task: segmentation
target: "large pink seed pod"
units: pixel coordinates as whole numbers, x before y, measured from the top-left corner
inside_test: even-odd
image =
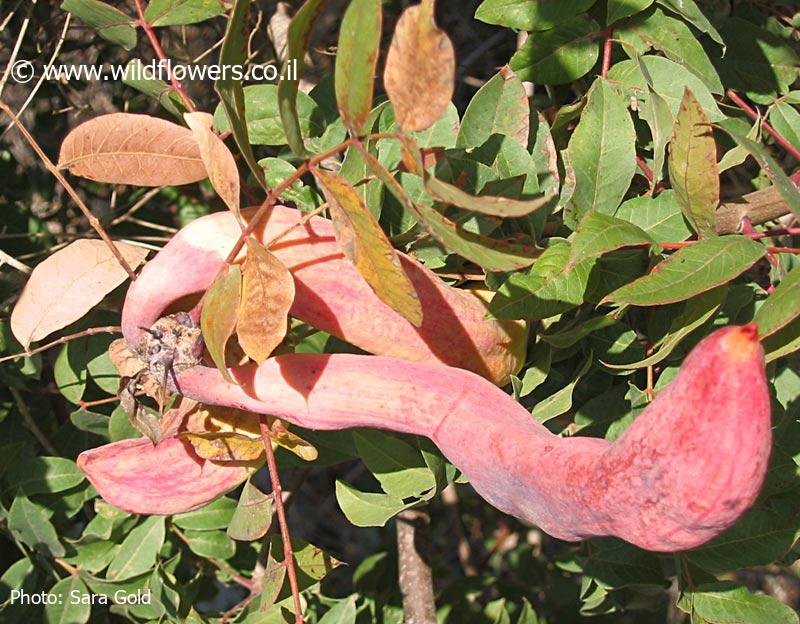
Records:
[[[555,436],[533,419],[528,411],[491,382],[471,372],[432,361],[430,347],[416,361],[381,356],[293,354],[230,370],[238,385],[227,383],[217,370],[199,365],[177,375],[181,393],[198,401],[272,415],[310,429],[335,430],[356,427],[371,427],[426,436],[466,475],[477,492],[496,507],[565,540],[614,535],[652,551],[680,551],[700,545],[732,525],[755,500],[764,478],[771,445],[770,405],[762,351],[754,325],[723,328],[697,344],[677,375],[615,443],[593,438]],[[189,447],[172,440],[143,455],[139,466],[127,465],[134,472],[154,475],[142,484],[127,471],[124,478],[114,470],[113,457],[135,443],[125,441],[82,453],[78,463],[103,497],[116,506],[138,513],[170,514],[198,507],[233,487],[242,473],[227,481],[216,476],[216,470],[242,471],[242,467],[211,467],[208,477],[196,473],[195,492],[172,499],[169,485],[154,488],[159,479],[198,461]],[[210,283],[220,261],[189,261],[197,251],[181,233],[144,270],[127,298],[123,317],[125,337],[131,344],[179,297]],[[375,351],[396,350],[407,334],[395,335],[372,317],[362,317],[360,327],[373,331]],[[353,298],[345,311],[332,300],[323,321],[343,325],[360,300]],[[437,324],[428,338],[445,346],[451,327]],[[187,261],[166,268],[162,255]],[[298,302],[293,312],[302,318],[305,308]],[[298,296],[323,297],[317,289],[314,294],[298,291]]]

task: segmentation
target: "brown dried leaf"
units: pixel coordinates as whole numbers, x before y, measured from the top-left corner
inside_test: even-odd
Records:
[[[452,98],[455,82],[455,57],[453,45],[446,33],[437,27],[434,18],[434,0],[423,0],[422,4],[407,8],[398,21],[386,61],[384,80],[385,89],[394,108],[396,120],[402,129],[407,132],[427,129],[443,114]]]
[[[164,437],[164,433],[162,430],[161,421],[158,414],[142,405],[138,405],[132,411],[128,413],[129,420],[132,426],[146,437],[155,445],[159,443]]]
[[[231,211],[240,219],[240,184],[238,167],[232,154],[225,144],[212,130],[213,116],[203,112],[184,113],[184,117],[199,146],[200,154],[212,186]]]
[[[279,259],[253,238],[247,240],[248,254],[243,271],[242,293],[238,316],[237,334],[240,346],[249,357],[259,364],[266,360],[285,337],[288,327],[287,317],[295,296],[295,285],[291,274]]]
[[[54,253],[35,268],[21,294],[11,315],[11,330],[18,341],[27,348],[30,343],[39,340],[81,318],[115,288],[124,282],[128,276],[105,243],[95,239],[80,239]],[[116,246],[129,265],[134,268],[144,260],[148,252],[143,248],[117,242]]]
[[[158,400],[161,398],[162,392],[158,383],[146,369],[146,363],[141,360],[128,346],[127,342],[123,337],[110,343],[108,351],[110,360],[118,372],[121,378],[136,378],[139,389],[147,395],[154,399]]]
[[[120,377],[135,377],[145,366],[144,362],[128,347],[127,342],[123,337],[110,343],[108,351],[110,360],[118,372]]]
[[[144,186],[182,185],[205,179],[207,175],[198,144],[191,131],[174,123],[146,115],[122,113],[115,113],[95,118],[80,125],[69,133],[62,144],[59,159],[59,167],[68,169],[72,174],[100,182]]]

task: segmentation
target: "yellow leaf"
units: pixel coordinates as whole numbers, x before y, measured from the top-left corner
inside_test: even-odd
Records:
[[[260,415],[228,407],[214,406],[202,404],[198,408],[192,419],[190,430],[194,432],[233,433],[255,439],[261,440],[260,425]]]
[[[254,461],[260,458],[264,452],[264,448],[260,438],[256,440],[236,433],[184,433],[180,436],[191,444],[198,456],[205,459],[218,462],[233,461]]]
[[[275,419],[270,426],[270,437],[273,442],[278,445],[293,453],[305,461],[312,461],[316,460],[318,456],[318,452],[316,448],[308,442],[288,430],[283,424],[280,419]]]
[[[314,173],[328,202],[337,240],[343,251],[375,293],[382,301],[418,328],[422,323],[423,313],[418,296],[411,281],[402,267],[398,256],[373,214],[369,211],[352,185],[340,176],[315,168]]]
[[[260,364],[265,361],[285,337],[288,327],[288,314],[295,297],[294,281],[291,274],[279,259],[253,238],[247,240],[248,254],[243,270],[242,293],[239,306],[237,332],[239,343],[243,350],[251,359]]]

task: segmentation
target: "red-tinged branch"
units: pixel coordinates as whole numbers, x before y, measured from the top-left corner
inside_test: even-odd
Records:
[[[34,355],[79,338],[105,333],[121,333],[121,327],[117,326],[105,326],[92,328],[76,333],[68,335],[34,349],[0,358],[0,363]]]
[[[637,153],[636,158],[636,162],[638,166],[644,174],[647,179],[652,183],[654,179],[654,173],[651,168],[647,165],[646,161],[639,155]]]
[[[800,236],[800,228],[777,228],[761,232],[754,232],[746,235],[750,238],[755,239],[771,238],[783,236]]]
[[[800,162],[800,151],[778,132],[761,116],[759,112],[746,103],[735,91],[729,88],[726,92],[727,97],[731,100],[754,121],[761,123],[761,127],[769,134],[790,154]]]
[[[603,78],[607,77],[609,71],[611,66],[613,46],[613,37],[614,31],[613,27],[609,27],[604,34],[604,42],[602,66],[601,74]]]
[[[93,215],[72,186],[61,173],[57,167],[44,152],[37,142],[24,126],[16,115],[4,102],[0,101],[0,109],[10,117],[15,124],[17,128],[48,170],[66,190],[98,235],[109,248],[116,259],[132,280],[137,279],[134,271],[109,236],[97,218]]]
[[[79,400],[78,404],[80,408],[84,410],[89,408],[94,407],[101,405],[112,403],[119,401],[119,399],[116,395],[108,398],[91,401],[87,401]]]
[[[271,433],[266,418],[262,418],[260,422],[260,429],[266,455],[268,470],[273,490],[272,494],[283,544],[284,556],[283,566],[285,566],[292,593],[295,612],[295,624],[304,624],[300,599],[300,592],[296,572],[293,551],[282,494],[282,489],[276,460],[272,444]]]
[[[157,57],[162,61],[168,62],[168,58],[163,49],[153,27],[147,21],[144,14],[144,8],[142,0],[135,0],[135,3],[138,16],[138,24],[144,31]],[[194,104],[180,81],[169,71],[169,77],[172,87],[179,95],[187,110],[191,112],[195,111]]]

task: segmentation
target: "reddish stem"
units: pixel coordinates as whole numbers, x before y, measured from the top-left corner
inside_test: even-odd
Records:
[[[611,66],[611,60],[613,45],[613,37],[614,31],[613,27],[609,27],[604,34],[604,45],[602,65],[601,75],[604,79],[607,76]]]
[[[116,402],[120,399],[116,396],[107,398],[93,401],[85,401],[81,400],[77,403],[81,409],[85,409],[93,407],[110,403]]]
[[[279,476],[277,464],[270,435],[270,429],[265,418],[262,418],[260,422],[261,437],[265,448],[268,469],[273,490],[273,498],[278,519],[284,552],[284,562],[292,593],[295,611],[295,624],[304,624],[300,599],[300,592],[296,574],[292,545],[282,495],[282,488]]]
[[[776,237],[781,236],[800,236],[800,228],[779,228],[765,231],[766,232],[758,232],[747,234],[748,237],[755,240],[759,239]]]
[[[153,28],[147,21],[144,14],[144,8],[142,0],[135,0],[138,17],[138,24],[144,31],[157,57],[163,61],[168,61],[168,58],[160,44],[159,40]],[[188,94],[179,80],[177,80],[169,71],[169,77],[172,87],[180,96],[187,110],[191,112],[195,112],[195,107]]]
[[[654,173],[651,168],[647,165],[646,161],[639,155],[637,153],[636,158],[636,162],[638,166],[642,171],[647,179],[652,183],[654,179]]]
[[[0,358],[0,363],[26,357],[30,357],[33,355],[76,339],[103,333],[121,333],[121,327],[117,326],[106,326],[102,327],[96,327],[62,337],[56,340],[38,347],[34,349],[23,352],[10,355]]]
[[[760,120],[762,128],[769,134],[790,154],[800,162],[800,151],[772,127],[765,119],[760,116],[759,112],[750,106],[732,89],[728,89],[725,94],[742,110],[752,119],[756,122]]]

